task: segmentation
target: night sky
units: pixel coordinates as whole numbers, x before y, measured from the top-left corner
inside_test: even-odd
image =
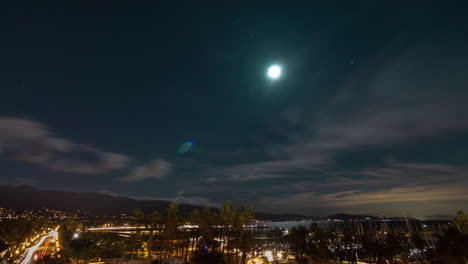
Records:
[[[338,1],[326,5],[308,1],[301,3],[252,1],[248,4],[226,5],[223,0],[211,3],[200,1],[63,1],[55,3],[10,1],[0,7],[0,184],[25,184],[46,189],[104,193],[147,199],[160,199],[213,206],[228,201],[241,205],[250,205],[263,212],[323,215],[339,212],[401,216],[403,211],[415,217],[452,214],[468,207],[468,19],[465,1]],[[267,77],[267,68],[275,64],[282,66],[282,75],[276,81]]]

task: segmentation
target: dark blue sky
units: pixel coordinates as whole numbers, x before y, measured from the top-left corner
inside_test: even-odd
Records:
[[[212,205],[229,200],[239,205],[250,204],[260,211],[323,215],[335,212],[364,213],[401,215],[404,209],[411,217],[450,214],[466,207],[468,200],[468,106],[468,22],[463,1],[442,3],[438,1],[344,1],[326,5],[308,1],[301,3],[255,1],[249,5],[171,1],[149,1],[137,4],[126,1],[69,1],[49,5],[16,1],[0,7],[0,182],[6,184],[29,184],[41,188],[99,192],[136,197],[157,198]],[[283,76],[274,82],[266,78],[266,67],[275,63],[283,65]],[[186,154],[178,153],[178,147],[189,139],[194,145]]]

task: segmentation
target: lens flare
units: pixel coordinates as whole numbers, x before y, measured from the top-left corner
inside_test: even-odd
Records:
[[[193,141],[189,140],[190,141],[186,141],[182,143],[179,147],[177,151],[177,153],[183,155],[181,154],[185,154],[187,153],[192,149],[194,144]]]

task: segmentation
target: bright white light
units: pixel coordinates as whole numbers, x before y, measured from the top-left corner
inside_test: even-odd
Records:
[[[274,80],[278,79],[281,75],[282,71],[281,67],[277,65],[273,65],[269,67],[267,73],[268,77]]]
[[[26,264],[30,263],[33,258],[36,259],[37,259],[37,255],[32,256],[45,241],[48,238],[53,236],[49,235],[46,235],[41,238],[37,244],[28,249],[27,255],[26,256],[21,263],[22,264]]]
[[[79,234],[78,233],[74,233],[73,235],[73,239],[74,237],[75,239],[79,237]]]
[[[270,263],[272,261],[275,260],[273,258],[272,251],[265,251],[265,255]]]

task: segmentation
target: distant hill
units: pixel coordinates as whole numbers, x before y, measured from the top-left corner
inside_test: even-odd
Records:
[[[81,210],[93,213],[108,214],[114,214],[129,213],[135,208],[140,207],[146,209],[151,209],[161,211],[167,207],[168,202],[162,201],[138,201],[132,198],[115,196],[95,193],[80,193],[38,189],[28,186],[0,186],[0,206],[10,208],[16,210],[21,210],[38,209],[45,207],[58,210],[71,211]]]
[[[38,189],[30,186],[18,186],[0,185],[0,207],[9,208],[15,210],[36,210],[45,207],[52,209],[73,212],[78,210],[85,211],[95,214],[115,215],[130,214],[136,208],[141,208],[148,211],[156,210],[164,215],[170,202],[158,200],[139,200],[128,197],[96,193],[84,193]],[[290,221],[313,220],[329,219],[346,220],[378,220],[383,218],[369,215],[357,215],[340,213],[321,218],[295,214],[272,214],[259,212],[255,212],[255,218],[259,220],[280,221]],[[188,216],[193,209],[201,209],[202,206],[191,205],[187,204],[179,204],[179,209],[184,215]],[[384,219],[397,221],[404,220],[402,217],[390,217]],[[413,218],[408,218],[408,220],[418,220]]]
[[[393,221],[405,221],[404,217],[380,217],[369,215],[358,215],[342,213],[337,213],[339,214],[334,214],[327,217],[325,218],[327,219],[346,220],[381,220],[383,219]],[[418,221],[418,219],[408,217],[407,219],[410,221]]]
[[[149,211],[156,210],[163,214],[166,214],[166,209],[170,202],[166,201],[152,200],[137,200],[132,198],[105,194],[93,193],[83,193],[60,191],[38,189],[28,186],[14,186],[0,185],[0,207],[4,207],[16,210],[37,210],[45,207],[52,209],[73,212],[78,210],[85,211],[96,214],[115,215],[119,215],[124,213],[129,214],[136,208],[141,208]],[[256,211],[255,218],[260,220],[285,221],[308,219],[309,217],[303,215],[287,214],[281,214],[277,215],[257,212]],[[201,210],[202,206],[183,204],[179,204],[180,211],[185,215],[189,215],[192,210],[197,208]]]
[[[327,217],[326,217],[327,219],[346,220],[378,220],[379,218],[374,216],[362,215],[357,215],[342,213],[337,213],[339,214],[334,214]]]
[[[424,220],[435,221],[442,221],[447,220],[451,221],[457,216],[453,215],[433,215],[429,216],[425,216],[424,219]]]

